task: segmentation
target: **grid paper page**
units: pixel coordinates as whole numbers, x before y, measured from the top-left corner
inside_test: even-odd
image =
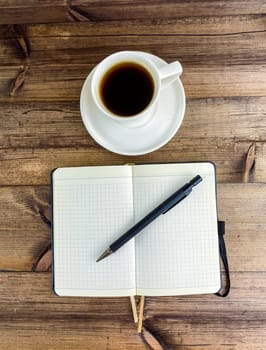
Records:
[[[214,166],[210,163],[178,164],[156,165],[133,167],[133,179],[135,220],[136,222],[198,174],[203,178],[202,182],[192,189],[192,193],[175,207],[165,214],[156,219],[153,223],[144,229],[135,239],[136,249],[136,274],[137,294],[144,295],[173,295],[209,293],[216,292],[220,286],[220,274],[218,241]]]
[[[53,175],[53,209],[54,235],[53,239],[54,249],[54,288],[56,293],[60,295],[93,296],[122,296],[135,294],[135,262],[134,241],[130,242],[113,255],[97,263],[96,260],[105,249],[129,227],[133,224],[132,171],[130,167],[123,166],[119,167],[103,167],[65,168],[57,169]]]

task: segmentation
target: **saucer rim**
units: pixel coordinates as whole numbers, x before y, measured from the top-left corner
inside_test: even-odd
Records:
[[[161,148],[169,142],[174,136],[179,129],[183,121],[185,115],[186,107],[186,98],[184,88],[182,82],[179,78],[170,84],[171,85],[177,84],[179,89],[182,94],[182,100],[184,100],[182,111],[180,113],[181,117],[171,133],[161,142],[152,147],[148,147],[144,148],[140,151],[125,151],[117,149],[115,144],[110,142],[106,146],[106,140],[103,138],[99,138],[97,134],[94,130],[95,129],[89,121],[92,118],[89,116],[85,116],[86,108],[86,103],[84,100],[84,94],[85,90],[90,92],[90,88],[88,85],[89,81],[92,79],[92,75],[95,68],[94,67],[85,80],[81,90],[80,97],[80,111],[83,123],[87,131],[94,140],[101,146],[107,150],[116,154],[128,156],[138,156],[147,154],[155,151]],[[168,63],[161,58],[157,56],[150,53],[139,51],[131,51],[133,52],[147,56],[155,61],[156,65],[160,64],[163,65]],[[90,97],[90,103],[95,104],[91,96]],[[126,128],[124,125],[120,127]],[[97,107],[96,105],[91,108]],[[99,116],[101,113],[99,110]]]

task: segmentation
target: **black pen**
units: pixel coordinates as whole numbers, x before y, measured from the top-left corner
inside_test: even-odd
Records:
[[[158,206],[126,232],[109,246],[107,250],[105,250],[103,254],[98,258],[96,262],[100,261],[110,255],[116,251],[125,244],[142,230],[159,216],[166,213],[185,198],[192,192],[192,188],[201,182],[202,180],[201,176],[197,175],[189,182],[184,185],[178,190]]]

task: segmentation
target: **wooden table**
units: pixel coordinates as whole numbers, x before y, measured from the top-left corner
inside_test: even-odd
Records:
[[[34,1],[2,0],[0,4],[0,185],[0,230],[1,234],[0,257],[0,349],[101,349],[109,350],[126,349],[266,349],[266,344],[266,243],[266,121],[265,117],[266,95],[266,33],[266,4],[264,0],[179,1],[59,0]],[[49,173],[54,167],[65,166],[122,164],[126,162],[171,162],[209,160],[216,162],[218,175],[218,203],[220,218],[226,221],[226,238],[231,271],[232,287],[230,296],[224,299],[213,295],[177,297],[146,298],[143,336],[138,335],[132,319],[128,298],[58,298],[51,292],[51,275],[45,263],[36,266],[36,262],[49,245],[50,236],[49,223]],[[113,154],[102,148],[88,135],[81,121],[79,107],[79,94],[84,80],[92,68],[105,56],[116,51],[126,49],[148,51],[168,61],[180,60],[184,68],[182,78],[187,98],[187,111],[181,128],[172,140],[160,150],[143,156],[129,157]]]

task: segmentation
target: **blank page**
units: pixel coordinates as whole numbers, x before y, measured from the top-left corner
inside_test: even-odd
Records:
[[[209,293],[216,292],[220,287],[220,275],[216,199],[215,170],[212,163],[184,163],[182,164],[169,164],[134,166],[133,171],[134,205],[135,221],[139,220],[195,176],[199,174],[204,180],[194,188],[191,194],[168,212],[157,219],[136,236],[135,242],[136,248],[136,273],[137,295],[173,295]]]
[[[96,260],[108,246],[133,224],[132,172],[132,168],[128,166],[93,167],[59,168],[53,173],[53,216],[54,280],[54,290],[58,295],[77,296],[123,296],[135,294],[135,262],[134,241],[132,240],[121,249],[109,257],[97,263]]]

